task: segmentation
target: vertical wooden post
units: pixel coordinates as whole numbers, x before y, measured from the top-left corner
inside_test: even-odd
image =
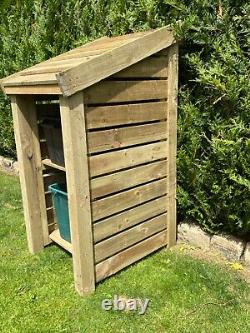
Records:
[[[169,47],[168,62],[168,108],[167,112],[168,126],[168,174],[167,182],[168,180],[167,201],[167,212],[168,226],[167,239],[168,247],[173,246],[176,242],[176,162],[177,140],[177,105],[178,83],[178,46],[179,45],[175,44]]]
[[[92,292],[95,288],[94,254],[93,249],[92,221],[90,201],[89,176],[85,122],[84,103],[83,92],[79,92],[69,97],[60,97],[60,106],[63,138],[65,161],[69,207],[70,223],[71,229],[72,249],[75,285],[76,289],[80,295],[83,295]]]
[[[28,246],[31,253],[35,253],[41,250],[49,241],[48,229],[46,211],[46,207],[44,193],[42,173],[40,146],[38,132],[37,118],[35,100],[30,96],[23,96],[11,96],[11,101],[17,153],[21,186],[26,227],[28,243]]]

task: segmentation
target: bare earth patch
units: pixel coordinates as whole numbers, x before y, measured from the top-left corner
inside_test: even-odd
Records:
[[[211,263],[216,263],[222,265],[226,267],[230,267],[233,271],[237,271],[238,274],[245,280],[249,283],[250,283],[250,267],[245,265],[240,261],[230,261],[223,256],[220,252],[213,249],[204,249],[185,243],[179,243],[170,250],[173,251],[182,252],[183,254],[191,256],[198,259],[204,260]]]

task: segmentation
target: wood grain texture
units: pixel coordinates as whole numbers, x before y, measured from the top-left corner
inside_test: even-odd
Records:
[[[109,150],[126,147],[134,145],[157,141],[161,140],[166,139],[167,135],[167,123],[165,120],[164,122],[126,127],[117,128],[92,132],[88,132],[88,148],[90,153],[103,152]]]
[[[87,128],[89,129],[102,128],[120,125],[126,125],[138,123],[143,123],[157,120],[161,120],[166,119],[166,114],[167,102],[148,102],[146,103],[141,103],[121,105],[113,105],[90,107],[86,107],[86,114]]]
[[[65,96],[71,95],[80,90],[82,90],[138,62],[167,47],[175,42],[173,35],[168,26],[161,28],[149,31],[142,35],[135,36],[130,39],[124,39],[126,42],[104,53],[98,57],[91,59],[85,64],[81,64],[71,69],[57,75],[58,82],[62,91]]]
[[[105,153],[89,157],[89,163],[90,173],[91,177],[117,171],[122,169],[131,167],[145,163],[154,161],[162,159],[167,157],[167,141],[162,142],[154,143],[141,146],[128,148],[112,152]]]
[[[168,97],[168,102],[167,115],[169,122],[169,128],[168,133],[169,137],[168,144],[168,193],[167,197],[168,217],[168,246],[170,247],[176,243],[176,164],[177,142],[177,105],[178,83],[178,45],[176,44],[169,48],[168,61],[169,74]]]
[[[121,78],[167,78],[168,74],[167,68],[166,65],[166,57],[162,56],[163,57],[149,57],[113,75],[112,78],[120,79]]]
[[[119,213],[94,224],[94,241],[98,242],[115,234],[146,220],[154,217],[165,212],[166,212],[166,196],[161,197],[132,208],[121,213]]]
[[[166,178],[159,180],[143,185],[137,187],[99,200],[92,202],[92,213],[93,221],[96,221],[100,219],[119,212],[121,211],[140,204],[157,197],[163,196],[166,192]]]
[[[98,263],[111,256],[118,252],[119,252],[152,235],[163,230],[166,226],[165,222],[166,220],[166,214],[162,214],[142,223],[120,233],[103,241],[102,241],[95,245],[95,263]]]
[[[61,116],[64,150],[67,184],[70,222],[71,232],[75,286],[79,294],[82,295],[92,292],[95,288],[94,263],[93,251],[92,220],[90,202],[89,177],[88,167],[87,150],[84,106],[83,93],[81,92],[69,98],[60,97]]]
[[[28,85],[26,86],[18,86],[4,87],[4,90],[5,94],[10,95],[40,95],[61,95],[62,93],[58,85],[37,85],[31,86],[33,85]]]
[[[166,232],[162,231],[157,234],[152,236],[125,250],[124,250],[117,254],[99,263],[95,266],[96,276],[96,282],[100,281],[112,275],[126,267],[135,262],[166,245]]]
[[[103,81],[94,85],[90,87],[85,90],[85,102],[88,104],[102,104],[106,103],[140,101],[146,100],[165,99],[167,98],[167,80],[147,80],[143,81]]]
[[[167,174],[167,167],[166,162],[164,159],[163,161],[159,161],[125,170],[108,175],[92,179],[91,182],[91,200],[95,199],[99,197],[114,193],[140,184],[165,177]]]
[[[35,253],[41,250],[49,241],[48,234],[46,208],[41,165],[41,158],[38,133],[35,103],[31,97],[23,96],[22,97],[12,96],[11,101],[17,153],[19,165],[21,186],[26,229],[29,249],[31,253]]]

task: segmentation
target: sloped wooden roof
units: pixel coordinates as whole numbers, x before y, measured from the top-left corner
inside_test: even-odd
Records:
[[[101,80],[120,71],[153,54],[169,46],[175,42],[173,35],[169,27],[164,27],[158,29],[115,37],[104,37],[91,42],[31,67],[20,72],[7,77],[1,81],[1,86],[6,94],[56,94],[68,96],[88,87]]]

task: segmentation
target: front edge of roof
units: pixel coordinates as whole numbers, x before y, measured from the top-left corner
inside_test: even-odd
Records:
[[[87,62],[76,66],[63,72],[56,74],[59,86],[64,96],[70,96],[77,92],[82,90],[126,68],[150,56],[175,43],[176,43],[173,33],[168,26],[150,31],[145,35],[139,37],[124,44],[107,51],[95,58],[91,59]]]

